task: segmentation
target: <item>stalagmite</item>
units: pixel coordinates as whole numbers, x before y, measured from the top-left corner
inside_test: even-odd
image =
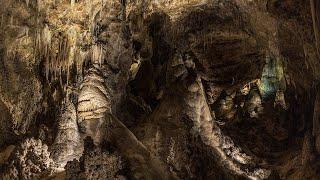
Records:
[[[67,98],[58,118],[58,130],[57,135],[54,142],[52,146],[51,154],[51,158],[52,158],[55,164],[55,168],[58,170],[63,170],[68,161],[71,161],[75,159],[79,159],[81,157],[83,149],[83,142],[80,137],[77,121],[76,109],[73,103]]]
[[[200,79],[197,79],[196,81],[189,85],[185,97],[186,113],[193,122],[193,131],[195,134],[200,136],[204,144],[211,148],[213,154],[217,157],[219,162],[230,171],[236,174],[241,175],[250,179],[267,179],[270,174],[269,170],[261,168],[255,164],[253,159],[249,156],[242,152],[242,150],[234,144],[234,142],[228,137],[222,134],[220,129],[213,119],[211,114],[210,109],[206,101],[203,87]]]
[[[95,68],[91,68],[88,73],[85,77],[83,83],[81,84],[77,110],[78,112],[78,123],[83,130],[82,130],[85,136],[91,136],[96,144],[100,144],[103,139],[103,132],[101,132],[101,127],[104,121],[103,117],[105,112],[111,112],[110,106],[111,106],[110,98],[110,94],[104,84],[105,82],[101,76],[101,72]]]

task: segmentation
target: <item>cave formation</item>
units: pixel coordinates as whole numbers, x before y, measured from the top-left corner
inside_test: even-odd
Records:
[[[250,179],[256,180],[269,179],[292,179],[297,180],[320,179],[320,73],[320,0],[0,0],[0,180],[19,179],[73,179],[137,179],[156,180],[187,179],[218,179],[227,180]]]

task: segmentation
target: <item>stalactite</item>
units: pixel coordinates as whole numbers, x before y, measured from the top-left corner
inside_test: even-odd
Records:
[[[10,21],[10,25],[13,26],[14,24],[14,18],[11,14]]]
[[[75,0],[71,0],[70,5],[71,3],[71,7],[73,7],[76,2]]]
[[[37,8],[39,12],[42,8],[43,10],[42,3],[45,3],[41,1],[43,0],[37,0]]]
[[[105,53],[103,49],[103,46],[99,44],[97,44],[93,46],[92,49],[92,55],[91,59],[93,64],[99,64],[101,66],[103,62],[104,58],[105,60],[105,55],[104,55]]]
[[[40,52],[40,56],[41,56],[45,59],[45,63],[46,75],[47,80],[49,79],[49,75],[51,66],[49,60],[49,52],[51,48],[51,32],[48,27],[46,24],[42,32],[42,42],[41,42],[36,41],[38,45],[36,45],[39,50],[43,52]],[[41,39],[41,38],[38,32],[37,35],[37,39]],[[42,43],[42,46],[41,44]]]
[[[318,54],[319,57],[320,55],[320,4],[319,0],[310,0],[312,16],[313,22],[314,32],[316,43],[317,50]]]
[[[69,84],[70,79],[75,77],[70,77],[70,72],[71,68],[75,65],[77,72],[82,73],[82,66],[84,62],[87,57],[87,53],[82,51],[78,45],[78,40],[80,37],[79,31],[76,27],[72,26],[64,33],[60,35],[54,32],[46,25],[43,29],[41,35],[38,35],[38,43],[37,47],[40,51],[40,56],[44,59],[45,63],[46,75],[47,80],[54,79],[59,80],[61,85],[63,85],[65,89]],[[66,76],[66,80],[64,83],[64,76]],[[100,56],[102,56],[101,53],[96,53]],[[96,59],[102,59],[100,57]]]

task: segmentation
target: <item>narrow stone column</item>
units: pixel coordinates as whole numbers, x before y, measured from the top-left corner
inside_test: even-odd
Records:
[[[320,1],[318,0],[310,0],[312,16],[313,20],[314,34],[315,34],[316,44],[317,48],[318,56],[320,56]]]

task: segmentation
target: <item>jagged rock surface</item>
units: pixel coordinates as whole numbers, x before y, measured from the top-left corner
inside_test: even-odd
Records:
[[[40,179],[46,177],[50,175],[51,168],[53,164],[53,160],[50,157],[50,153],[48,150],[48,146],[42,143],[41,140],[30,139],[26,139],[12,152],[11,157],[7,163],[2,170],[1,179]]]
[[[121,171],[124,171],[125,166],[123,160],[119,155],[115,153],[111,153],[98,147],[95,147],[93,143],[88,140],[85,146],[85,150],[82,156],[79,161],[75,160],[68,162],[66,169],[66,175],[65,179],[69,180],[84,179],[107,179],[126,180],[124,174],[121,174]]]

